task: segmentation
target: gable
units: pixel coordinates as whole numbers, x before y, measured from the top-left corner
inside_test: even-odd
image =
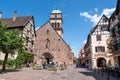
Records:
[[[104,15],[103,15],[96,26],[91,30],[91,34],[105,34],[106,32],[107,30],[108,32],[108,18]]]
[[[48,39],[50,39],[50,43],[55,44],[55,46],[53,46],[53,47],[61,45],[61,46],[64,45],[65,47],[71,49],[69,47],[59,34],[54,30],[49,21],[46,23],[36,31],[37,37],[36,38],[37,42],[38,40],[41,41],[39,40],[44,40],[44,41]],[[60,45],[57,45],[58,44]]]

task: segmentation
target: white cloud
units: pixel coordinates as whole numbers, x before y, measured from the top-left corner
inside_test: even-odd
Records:
[[[88,40],[84,40],[83,43],[85,44],[87,41]]]
[[[114,12],[115,8],[110,8],[112,9],[104,9],[102,13],[102,16],[104,14],[109,17],[110,17],[110,15]]]
[[[38,30],[39,28],[40,27],[36,27],[35,30]]]
[[[113,12],[115,9],[115,8],[108,9],[106,8],[104,9],[103,9],[102,13],[99,15],[95,13],[94,15],[93,13],[93,15],[88,12],[81,12],[80,15],[81,16],[85,17],[93,23],[94,25],[97,24],[97,23],[103,14],[107,16],[107,17],[111,17],[110,16]],[[96,8],[94,8],[95,12],[97,12],[99,10]]]
[[[87,12],[82,12],[84,13],[80,13],[80,16],[83,16],[87,18],[92,22],[95,24],[99,21],[100,18],[101,17],[96,14],[92,15],[91,14]]]
[[[98,12],[98,8],[94,8],[95,12]]]

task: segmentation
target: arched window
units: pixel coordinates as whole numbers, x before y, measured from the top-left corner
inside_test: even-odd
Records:
[[[55,29],[57,25],[57,24],[55,21]]]
[[[57,18],[57,14],[55,14],[55,18]]]
[[[54,23],[52,23],[52,27],[54,27]]]
[[[50,40],[48,39],[46,39],[46,48],[50,48]]]

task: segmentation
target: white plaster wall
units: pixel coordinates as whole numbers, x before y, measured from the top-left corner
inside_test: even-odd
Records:
[[[101,54],[103,52],[99,53],[96,53],[95,51],[95,47],[98,46],[105,46],[105,52],[108,50],[107,47],[106,41],[109,37],[110,36],[109,32],[106,31],[105,33],[107,33],[105,35],[101,35],[101,37],[102,41],[96,41],[96,35],[91,35],[91,50],[92,54],[91,52],[92,58],[91,56],[92,60],[92,68],[96,68],[97,66],[97,61],[95,61],[99,58],[94,55],[97,54]],[[103,56],[98,56],[101,57],[102,57],[106,59],[106,64],[107,64],[109,59]]]

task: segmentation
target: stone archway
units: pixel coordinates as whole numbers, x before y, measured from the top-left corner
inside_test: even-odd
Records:
[[[47,63],[48,65],[50,62],[54,62],[53,61],[54,56],[49,53],[45,53],[41,56],[43,57],[42,60],[42,61]]]
[[[97,61],[97,67],[106,67],[106,59],[101,57],[102,58],[98,58]]]

